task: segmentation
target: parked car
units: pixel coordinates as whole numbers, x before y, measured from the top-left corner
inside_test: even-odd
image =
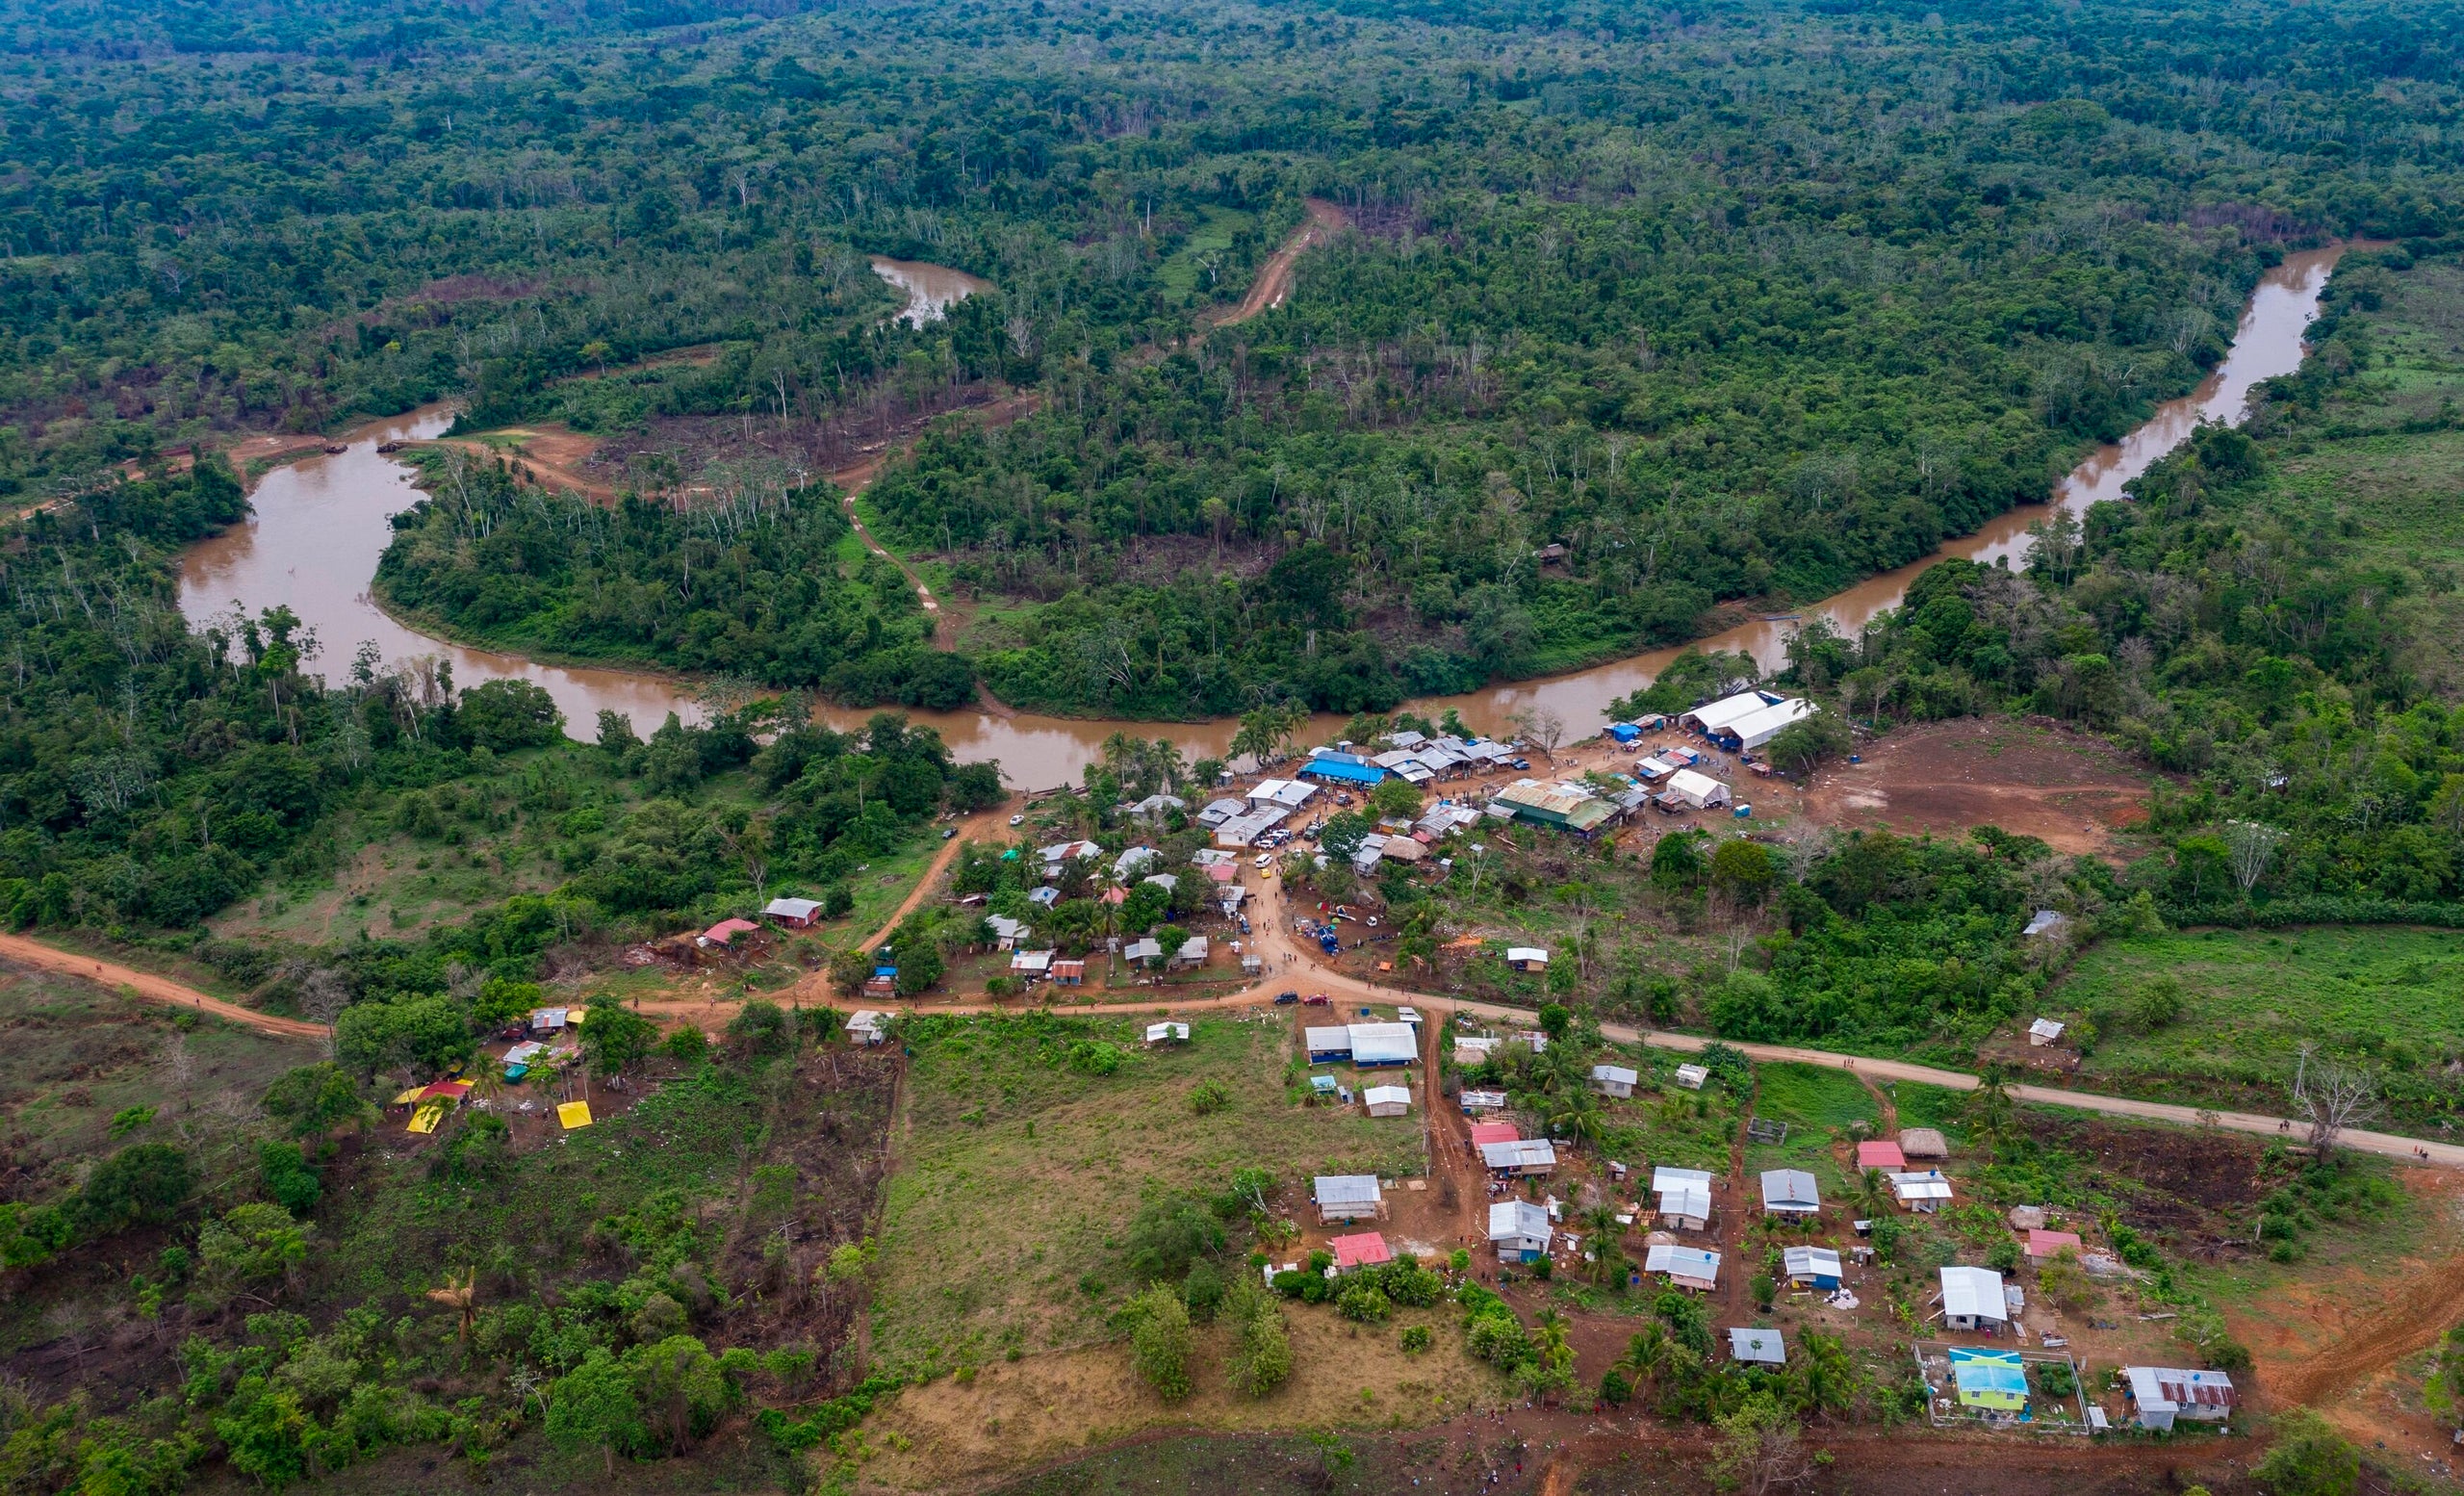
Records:
[[[1514,769],[1520,771],[1529,771],[1530,765],[1527,759],[1518,758],[1510,761],[1510,766]]]
[[[1278,994],[1274,999],[1275,1005],[1292,1005],[1300,1002],[1300,994],[1294,991],[1288,991]]]
[[[1014,828],[1020,826],[1024,823],[1025,817],[1022,812],[1012,815],[1009,820],[1009,825]]]
[[[1311,993],[1303,999],[1304,1005],[1325,1007],[1330,1005],[1329,997],[1322,993]]]
[[[955,837],[956,827],[944,827],[940,835],[942,839],[946,840],[950,839]]]
[[[1265,869],[1271,866],[1273,860],[1271,852],[1261,852],[1253,860],[1253,864],[1256,868]]]

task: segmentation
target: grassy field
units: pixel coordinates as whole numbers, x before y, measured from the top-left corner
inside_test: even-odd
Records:
[[[2154,1094],[2281,1104],[2302,1043],[2315,1043],[2327,1052],[2361,1059],[2388,1072],[2391,1101],[2416,1111],[2438,1092],[2436,1070],[2464,1048],[2464,932],[2375,928],[2321,928],[2271,933],[2216,931],[2139,937],[2104,943],[2086,953],[2055,994],[2059,1006],[2093,1017],[2100,1038],[2081,1075],[2099,1086]],[[2145,1011],[2144,993],[2167,980],[2179,986],[2179,1018],[2158,1024]],[[2401,1082],[2410,1077],[2428,1090],[2410,1098]]]
[[[1235,234],[1255,222],[1255,215],[1238,210],[1217,207],[1200,207],[1202,219],[1174,253],[1158,268],[1157,278],[1176,296],[1213,288],[1205,272],[1209,263],[1228,269],[1228,255]]]
[[[1643,1170],[1660,1166],[1706,1169],[1725,1177],[1739,1126],[1740,1102],[1724,1085],[1712,1084],[1698,1092],[1680,1089],[1673,1080],[1674,1070],[1688,1057],[1662,1050],[1639,1050],[1611,1056],[1612,1061],[1636,1067],[1641,1078],[1634,1098],[1604,1102],[1610,1131],[1604,1139],[1604,1154]]]
[[[1421,1118],[1372,1121],[1356,1110],[1299,1106],[1288,1098],[1283,1072],[1295,1055],[1289,1024],[1268,1014],[1241,1018],[1195,1018],[1188,1045],[1148,1051],[1139,1042],[1140,1021],[1022,1018],[928,1020],[909,1039],[915,1050],[882,1230],[882,1264],[872,1316],[875,1364],[895,1373],[990,1362],[1009,1350],[1035,1351],[1077,1344],[1106,1333],[1105,1317],[1136,1285],[1126,1280],[1125,1235],[1142,1200],[1163,1192],[1222,1190],[1237,1168],[1271,1170],[1287,1203],[1303,1199],[1308,1177],[1322,1173],[1374,1172],[1389,1177],[1418,1175],[1426,1168]],[[1091,1068],[1091,1044],[1111,1044],[1123,1053],[1117,1070],[1096,1074]],[[1201,1116],[1191,1094],[1210,1081],[1223,1089],[1227,1104]]]
[[[1844,1198],[1850,1186],[1833,1156],[1833,1142],[1847,1135],[1855,1122],[1879,1123],[1880,1110],[1870,1093],[1852,1074],[1807,1065],[1774,1064],[1757,1067],[1758,1088],[1754,1108],[1756,1117],[1787,1123],[1785,1141],[1776,1145],[1751,1144],[1745,1156],[1749,1180],[1765,1169],[1795,1168],[1813,1173],[1826,1199]]]

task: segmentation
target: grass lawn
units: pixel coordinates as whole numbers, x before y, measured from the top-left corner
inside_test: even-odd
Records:
[[[1072,1019],[1039,1014],[998,1019],[931,1018],[909,1026],[913,1057],[882,1227],[880,1274],[872,1308],[875,1366],[893,1373],[993,1362],[1008,1350],[1040,1351],[1107,1335],[1106,1317],[1137,1285],[1126,1282],[1125,1235],[1143,1199],[1171,1190],[1221,1191],[1235,1170],[1255,1165],[1274,1173],[1285,1203],[1303,1199],[1309,1176],[1331,1172],[1416,1177],[1426,1168],[1421,1119],[1371,1120],[1355,1109],[1300,1106],[1288,1097],[1282,1075],[1294,1052],[1290,1025],[1271,1015],[1194,1018],[1188,1045],[1147,1051],[1139,1041],[1143,1019]],[[1116,1045],[1122,1059],[1112,1074],[1094,1073],[1088,1063],[1092,1044]],[[1223,1088],[1227,1104],[1201,1116],[1191,1093],[1210,1081]]]
[[[1610,1128],[1603,1141],[1604,1154],[1643,1171],[1643,1183],[1648,1185],[1648,1169],[1660,1166],[1703,1169],[1724,1177],[1729,1170],[1732,1146],[1738,1133],[1740,1106],[1736,1096],[1715,1081],[1698,1093],[1676,1087],[1673,1070],[1689,1057],[1657,1050],[1623,1053],[1618,1062],[1635,1066],[1642,1077],[1634,1098],[1604,1102]]]
[[[1750,1185],[1761,1171],[1784,1168],[1802,1169],[1813,1174],[1826,1199],[1844,1199],[1851,1186],[1833,1157],[1832,1145],[1858,1122],[1879,1124],[1879,1108],[1866,1089],[1852,1074],[1801,1064],[1769,1064],[1757,1067],[1758,1088],[1754,1108],[1756,1117],[1787,1123],[1785,1141],[1778,1145],[1750,1145],[1745,1157]]]
[[[2063,1008],[2094,1016],[2100,1040],[2081,1070],[2094,1085],[2159,1095],[2281,1105],[2302,1043],[2313,1042],[2331,1053],[2358,1057],[2399,1078],[2412,1075],[2434,1091],[2434,1071],[2464,1045],[2464,932],[2386,928],[2320,927],[2297,931],[2176,933],[2108,941],[2086,953],[2055,994]],[[2135,998],[2159,977],[2180,984],[2181,1018],[2153,1028],[2135,1012]],[[2390,1101],[2407,1107],[2402,1085],[2390,1085]]]

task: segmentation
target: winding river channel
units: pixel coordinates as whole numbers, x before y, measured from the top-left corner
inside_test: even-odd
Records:
[[[504,677],[534,682],[554,697],[575,735],[590,735],[601,709],[624,711],[646,733],[674,709],[691,720],[696,711],[690,683],[653,673],[552,665],[437,640],[389,618],[372,600],[368,585],[392,532],[387,518],[416,501],[411,469],[375,451],[385,441],[441,435],[451,413],[430,409],[373,424],[349,434],[343,452],[313,456],[268,473],[253,491],[251,519],[192,549],[184,561],[180,606],[192,621],[287,604],[318,633],[327,676],[336,676],[361,641],[372,641],[390,661],[429,654],[450,660],[457,685]],[[2298,368],[2304,336],[2340,249],[2332,247],[2290,255],[2254,289],[2226,359],[2192,394],[2168,403],[2119,443],[2099,450],[2066,477],[2048,503],[2014,509],[1914,564],[1886,573],[1802,610],[1801,617],[1825,616],[1852,636],[1876,614],[1898,604],[1914,574],[1942,557],[2017,561],[2028,549],[2027,528],[2059,504],[2076,510],[2110,498],[2205,421],[2239,422],[2254,385]],[[1076,780],[1116,732],[1171,738],[1194,756],[1222,753],[1236,726],[1232,722],[1174,723],[1074,719],[965,710],[910,714],[937,729],[961,761],[997,760],[1013,785],[1035,790]],[[1573,673],[1412,704],[1431,715],[1451,706],[1477,731],[1506,732],[1511,714],[1534,707],[1555,712],[1578,735],[1602,721],[1608,702],[1649,684],[1677,650],[1644,654]],[[910,294],[909,317],[930,316],[983,284],[953,270],[877,260],[875,271]],[[1701,647],[1747,651],[1768,666],[1782,660],[1792,622],[1759,621],[1697,641]],[[832,709],[824,714],[837,726],[860,724],[869,711]]]

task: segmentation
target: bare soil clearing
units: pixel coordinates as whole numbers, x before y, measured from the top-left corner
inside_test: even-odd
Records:
[[[2145,819],[2144,800],[2155,778],[2131,764],[2121,751],[2101,739],[2066,729],[1997,719],[1964,719],[1900,729],[1862,747],[1861,761],[1824,771],[1803,796],[1803,813],[1823,825],[1959,837],[1980,824],[2038,838],[2061,853],[2112,855],[2117,851],[2116,833]]]
[[[1215,325],[1231,325],[1245,322],[1282,304],[1289,296],[1298,259],[1308,249],[1324,243],[1350,222],[1343,209],[1325,199],[1305,198],[1309,219],[1269,258],[1239,307],[1216,320]]]
[[[586,468],[603,444],[601,439],[557,426],[544,425],[533,427],[509,428],[470,438],[440,439],[420,445],[452,449],[490,462],[506,457],[530,479],[550,488],[576,493],[600,503],[614,499],[614,487],[588,475]]]

